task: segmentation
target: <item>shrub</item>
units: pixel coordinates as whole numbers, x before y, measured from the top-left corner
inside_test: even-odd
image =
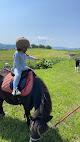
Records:
[[[43,58],[41,61],[37,62],[37,67],[38,69],[43,68],[41,69],[50,68],[52,67],[52,65],[51,61],[47,61],[47,60]]]
[[[29,60],[28,62],[27,60],[27,66],[28,66],[33,69],[39,69],[43,68],[41,69],[53,68],[51,67],[60,61],[64,60],[64,58],[52,58],[46,59],[44,58],[39,61],[35,61],[35,62]]]

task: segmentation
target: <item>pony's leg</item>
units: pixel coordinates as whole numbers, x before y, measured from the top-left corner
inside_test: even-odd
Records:
[[[26,115],[27,119],[27,125],[30,126],[30,118],[29,117],[30,113],[27,117]]]
[[[25,108],[24,106],[25,114],[26,118],[27,116],[27,123],[28,127],[30,124],[30,120],[29,115],[30,117],[30,110],[26,109]]]
[[[3,105],[3,100],[4,99],[0,98],[0,114],[5,115],[5,114],[3,110],[2,103]]]

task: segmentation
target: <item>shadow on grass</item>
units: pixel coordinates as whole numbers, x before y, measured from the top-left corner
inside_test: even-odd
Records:
[[[56,129],[51,130],[48,132],[47,132],[45,136],[43,136],[42,140],[39,142],[71,142],[67,139],[62,140],[64,139],[62,139],[59,133],[58,128],[54,128]]]
[[[29,142],[29,136],[30,138],[29,132],[29,128],[27,127],[27,123],[24,121],[22,121],[18,119],[14,118],[14,119],[10,117],[5,117],[2,119],[1,115],[0,117],[0,136],[2,139],[3,141],[3,139],[11,142]]]
[[[7,140],[7,141],[14,142],[29,142],[30,135],[29,132],[29,128],[27,127],[27,123],[24,121],[22,121],[18,119],[14,118],[14,119],[10,117],[4,117],[2,120],[0,115],[0,136],[4,142]],[[68,142],[70,141],[66,140],[63,141],[58,131],[58,129],[53,129],[55,130],[52,130],[46,133],[46,135],[41,138],[40,141],[41,142]]]

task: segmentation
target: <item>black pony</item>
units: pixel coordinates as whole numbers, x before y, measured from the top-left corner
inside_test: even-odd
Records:
[[[13,96],[12,94],[2,91],[1,86],[3,81],[5,77],[9,72],[8,70],[3,69],[1,70],[0,71],[0,114],[5,115],[4,110],[3,112],[3,107],[2,107],[4,99],[7,103],[11,104],[16,105],[22,104],[24,108],[26,117],[27,117],[27,124],[30,125],[30,136],[31,134],[30,142],[37,141],[38,141],[41,135],[45,133],[48,129],[48,127],[47,122],[51,120],[53,118],[50,115],[52,109],[52,105],[50,97],[48,90],[46,86],[40,78],[35,75],[34,76],[34,82],[33,87],[31,93],[27,96]],[[31,115],[30,116],[30,111],[34,106],[35,110],[33,114]],[[31,119],[31,124],[30,122]]]

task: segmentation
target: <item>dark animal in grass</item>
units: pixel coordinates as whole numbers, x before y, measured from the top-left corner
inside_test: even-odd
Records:
[[[75,61],[76,61],[75,65],[75,69],[77,73],[79,70],[80,62],[80,58],[76,58]]]
[[[50,115],[52,109],[52,105],[50,96],[48,90],[46,86],[40,78],[38,77],[33,73],[33,85],[32,90],[29,95],[25,96],[18,96],[20,95],[14,96],[10,93],[6,92],[2,90],[2,85],[5,78],[9,73],[9,71],[4,69],[3,69],[1,70],[0,71],[0,114],[5,115],[5,112],[3,110],[3,103],[4,99],[7,103],[11,104],[16,105],[22,104],[24,108],[26,117],[27,117],[27,124],[30,125],[30,142],[39,141],[41,135],[45,133],[48,129],[48,127],[47,122],[51,120],[52,119],[52,115],[51,117]],[[33,114],[31,115],[30,116],[30,111],[34,106],[35,110]],[[26,72],[25,73],[26,74],[30,73],[28,72],[30,71]],[[24,71],[23,74],[24,75]]]

